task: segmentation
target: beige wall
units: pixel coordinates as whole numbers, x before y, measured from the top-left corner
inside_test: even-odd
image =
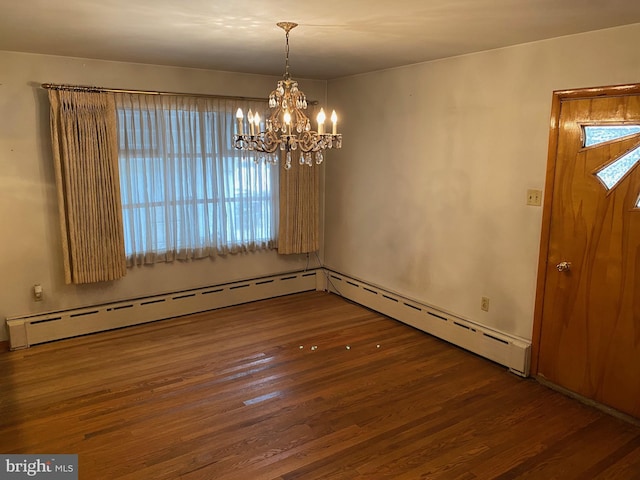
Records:
[[[300,269],[306,265],[306,257],[294,256],[283,257],[271,252],[228,256],[185,263],[159,264],[151,267],[133,268],[123,280],[96,285],[68,286],[64,283],[60,252],[61,248],[54,179],[50,150],[47,92],[38,87],[42,82],[89,85],[119,88],[260,97],[267,97],[279,78],[262,76],[91,60],[7,52],[0,52],[0,219],[1,223],[0,252],[0,318],[108,302]],[[325,101],[327,82],[300,80],[300,86],[310,98]],[[31,294],[32,286],[37,283],[43,284],[45,301],[33,302]],[[5,328],[0,328],[0,341],[7,338]]]
[[[526,189],[544,187],[552,92],[556,90],[640,82],[640,24],[561,38],[330,81],[327,89],[330,102],[340,108],[345,146],[328,159],[326,173],[325,264],[341,272],[378,285],[468,319],[526,339],[531,339],[542,209],[525,205]],[[480,297],[490,296],[490,312],[480,311]]]

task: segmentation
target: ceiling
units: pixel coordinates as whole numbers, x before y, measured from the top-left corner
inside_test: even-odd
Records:
[[[285,35],[275,24],[281,20],[300,23],[290,34],[290,72],[296,78],[329,79],[582,32],[640,22],[640,2],[633,0],[327,0],[320,1],[224,0],[2,0],[0,20],[0,50],[36,53],[275,75],[283,75]]]

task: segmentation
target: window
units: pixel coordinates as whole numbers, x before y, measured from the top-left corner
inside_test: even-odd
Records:
[[[240,106],[236,101],[224,99],[117,93],[116,98],[119,141],[119,166],[126,253],[130,264],[205,257],[213,254],[273,247],[277,236],[278,196],[278,169],[244,160],[232,146],[235,110]],[[244,109],[250,103],[255,112],[266,108],[266,103],[243,102]]]
[[[593,147],[604,143],[628,139],[640,133],[640,125],[626,124],[612,124],[608,125],[583,125],[583,131],[584,147]],[[608,190],[612,190],[636,165],[640,160],[640,145],[636,144],[599,170],[595,174],[602,183]],[[635,205],[636,208],[640,208],[640,196]]]
[[[611,141],[621,139],[640,133],[640,125],[619,124],[619,125],[611,124],[613,125],[589,125],[583,126],[584,147],[592,146]]]
[[[614,188],[619,181],[633,168],[640,159],[640,146],[624,153],[624,154],[597,172],[596,175],[609,190]]]

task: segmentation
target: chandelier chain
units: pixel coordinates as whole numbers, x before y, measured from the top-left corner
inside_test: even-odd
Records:
[[[291,78],[289,71],[289,34],[292,29],[298,26],[298,24],[293,22],[278,22],[276,25],[284,30],[286,35],[285,58],[285,71],[284,78],[289,81]]]
[[[284,78],[288,80],[291,78],[289,71],[289,31],[291,30],[286,30],[286,44],[285,69],[285,73]]]

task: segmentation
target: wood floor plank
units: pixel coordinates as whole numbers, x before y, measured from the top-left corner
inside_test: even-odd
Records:
[[[17,352],[0,352],[0,453],[78,453],[81,479],[236,480],[391,479],[592,478],[640,479],[640,429],[529,380],[508,373],[504,368],[336,296],[319,292],[310,292],[48,344]]]

